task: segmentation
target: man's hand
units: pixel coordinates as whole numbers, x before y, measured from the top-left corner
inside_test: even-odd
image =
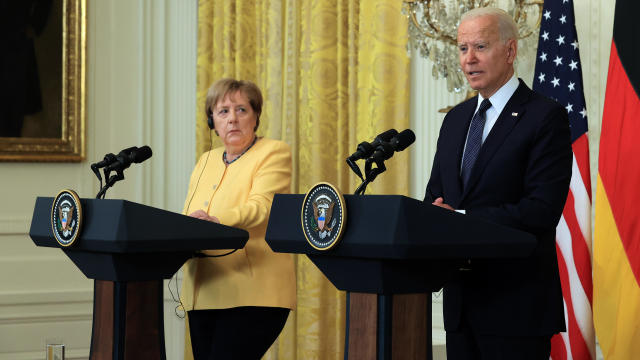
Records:
[[[451,206],[445,203],[442,197],[438,197],[432,204],[449,210],[454,210]]]
[[[200,209],[195,211],[188,215],[195,218],[196,218],[213,222],[217,223],[221,223],[220,222],[218,218],[214,216],[210,216],[204,211]]]

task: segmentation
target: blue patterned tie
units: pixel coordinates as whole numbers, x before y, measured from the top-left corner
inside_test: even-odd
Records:
[[[466,188],[474,164],[478,156],[482,143],[482,135],[486,119],[485,114],[486,110],[492,105],[488,99],[484,99],[481,104],[478,110],[474,115],[471,122],[464,152],[461,174],[464,188]]]

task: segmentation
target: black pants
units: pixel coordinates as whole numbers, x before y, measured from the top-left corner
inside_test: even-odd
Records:
[[[281,332],[286,322],[291,309],[272,307],[237,307],[228,309],[194,310],[188,312],[189,326],[194,360],[226,359],[245,360],[257,360],[261,358]]]
[[[539,336],[499,336],[478,334],[471,329],[464,316],[463,316],[460,328],[456,331],[447,331],[446,336],[447,360],[510,360],[514,359],[523,360],[548,360],[550,356],[551,346],[551,335]]]

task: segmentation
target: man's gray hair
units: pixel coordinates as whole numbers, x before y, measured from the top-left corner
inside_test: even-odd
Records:
[[[506,41],[510,39],[518,40],[518,31],[516,23],[511,16],[502,9],[491,7],[478,7],[480,8],[475,8],[463,14],[461,18],[461,22],[484,16],[493,16],[497,21],[499,30],[499,34],[502,41]]]

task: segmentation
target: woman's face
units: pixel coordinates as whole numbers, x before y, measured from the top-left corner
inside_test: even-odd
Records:
[[[240,152],[247,148],[254,139],[257,117],[251,106],[247,97],[241,90],[228,94],[214,106],[213,114],[215,129],[223,142],[228,153]]]

